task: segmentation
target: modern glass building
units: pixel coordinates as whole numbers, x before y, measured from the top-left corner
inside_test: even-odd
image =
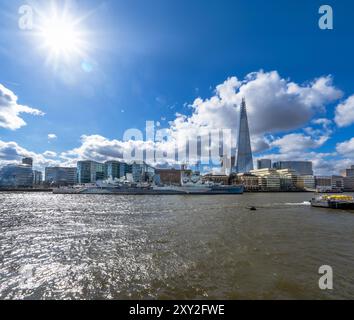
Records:
[[[136,182],[140,182],[153,181],[153,180],[155,173],[155,168],[152,167],[142,161],[136,161],[131,164],[132,173],[133,181]]]
[[[22,164],[30,166],[32,169],[33,165],[33,158],[27,157],[28,158],[23,158],[22,160]]]
[[[342,176],[345,177],[354,177],[354,165],[352,165],[351,168],[347,169],[346,169],[342,172]]]
[[[242,100],[241,109],[239,127],[238,141],[236,169],[237,173],[247,173],[254,169],[253,163],[253,159],[251,146],[250,135],[248,120],[247,112],[246,103],[245,99]]]
[[[34,170],[33,173],[33,185],[34,185],[38,186],[42,184],[43,180],[43,175],[41,171],[38,171]]]
[[[32,168],[30,165],[8,165],[0,169],[0,187],[7,188],[28,188],[33,186],[33,182],[34,180]]]
[[[105,166],[104,164],[93,161],[79,161],[77,165],[77,180],[79,184],[91,183],[95,183],[95,182],[100,180],[104,180],[105,176]]]
[[[313,165],[311,161],[278,161],[273,164],[273,168],[278,170],[285,169],[289,169],[294,170],[296,171],[298,175],[305,175],[303,176],[309,175],[313,175]]]
[[[45,170],[45,182],[51,184],[53,184],[61,186],[69,185],[73,185],[77,183],[77,168],[71,167],[47,167]]]
[[[132,166],[126,163],[118,161],[108,161],[106,162],[105,163],[105,178],[110,179],[118,179],[126,177],[127,173],[132,173]]]
[[[269,159],[260,159],[258,160],[257,161],[257,169],[270,169],[272,166],[272,161]]]

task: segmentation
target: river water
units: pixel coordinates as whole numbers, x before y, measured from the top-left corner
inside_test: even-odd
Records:
[[[0,299],[342,299],[354,298],[354,212],[336,211],[311,207],[308,202],[312,195],[308,193],[263,193],[223,196],[137,196],[55,195],[43,193],[0,193]],[[334,272],[334,291],[320,291],[318,283],[319,279],[318,268],[323,265],[330,265]],[[257,206],[257,212],[246,209],[251,205]]]

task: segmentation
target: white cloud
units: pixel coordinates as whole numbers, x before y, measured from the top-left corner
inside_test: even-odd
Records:
[[[48,134],[48,138],[49,140],[53,140],[57,139],[57,135],[55,134]]]
[[[342,92],[334,87],[330,76],[318,78],[306,85],[300,85],[280,77],[276,71],[266,73],[262,71],[248,74],[242,82],[235,77],[230,78],[216,88],[216,93],[213,97],[204,100],[200,98],[196,99],[193,104],[194,111],[190,118],[180,114],[172,125],[173,129],[178,130],[186,129],[191,127],[226,128],[237,128],[238,124],[238,111],[235,105],[239,105],[243,97],[246,97],[247,102],[251,133],[256,135],[268,133],[267,134],[290,130],[298,128],[307,123],[313,116],[317,112],[325,111],[325,105],[338,99],[342,96]]]
[[[15,142],[5,142],[0,140],[0,167],[8,164],[15,163],[20,163],[23,157],[32,157],[34,160],[34,167],[38,169],[42,169],[47,166],[56,165],[60,163],[60,161],[53,159],[48,159],[45,154],[40,154],[33,152],[29,151],[26,149],[20,146]]]
[[[349,140],[341,143],[339,143],[337,144],[336,149],[340,154],[344,155],[353,159],[354,159],[354,137]]]
[[[317,148],[321,147],[328,139],[328,136],[323,136],[317,139],[312,138],[311,136],[307,136],[301,133],[292,133],[294,134],[289,134],[277,139],[271,143],[271,147],[278,147],[281,153],[287,153],[295,151],[300,151]]]
[[[19,116],[21,113],[25,113],[37,116],[41,116],[45,114],[37,109],[31,108],[27,106],[18,104],[18,97],[10,90],[6,88],[0,83],[0,127],[12,130],[16,130],[26,125],[26,122]]]
[[[340,127],[346,127],[354,123],[354,95],[352,95],[346,100],[342,103],[337,106],[335,114],[335,120],[336,124]]]
[[[55,158],[57,157],[57,153],[52,151],[47,151],[43,153],[43,156],[49,158]]]
[[[282,132],[300,128],[311,121],[314,116],[325,111],[326,105],[342,97],[342,92],[333,86],[331,76],[321,77],[303,85],[295,83],[280,77],[277,71],[269,72],[260,71],[248,74],[243,81],[233,76],[217,87],[214,96],[208,99],[197,98],[191,106],[192,114],[189,116],[177,113],[174,121],[169,122],[170,127],[165,130],[169,137],[168,141],[154,144],[152,142],[136,141],[124,142],[117,140],[111,140],[95,135],[82,137],[82,146],[61,155],[65,160],[77,155],[81,158],[101,161],[122,157],[123,152],[133,146],[150,150],[155,146],[158,150],[165,151],[170,155],[174,152],[176,141],[189,139],[195,141],[207,131],[225,129],[233,129],[233,136],[232,147],[236,146],[236,134],[238,123],[239,105],[243,97],[246,97],[248,108],[252,143],[254,152],[263,152],[267,149],[277,147],[282,153],[286,152],[312,149],[320,147],[329,139],[331,132],[330,127],[331,121],[324,118],[318,118],[312,121],[314,126],[321,126],[321,128],[307,127],[307,134],[290,134],[280,138],[268,138],[271,134],[276,135]],[[169,156],[168,161],[174,162],[174,157]],[[212,150],[218,149],[218,146],[213,146]]]
[[[177,114],[174,121],[169,122],[170,127],[165,129],[166,141],[159,142],[145,141],[132,141],[111,140],[99,135],[86,135],[81,137],[81,145],[77,148],[63,153],[59,156],[63,165],[75,165],[77,160],[90,159],[102,162],[107,160],[122,159],[124,153],[134,147],[150,151],[155,148],[161,154],[166,151],[165,161],[170,164],[175,163],[174,153],[176,146],[176,141],[184,141],[188,139],[195,142],[197,138],[212,130],[232,129],[234,138],[231,147],[236,147],[235,139],[238,126],[239,106],[243,97],[247,100],[253,152],[264,152],[273,148],[280,151],[268,156],[277,159],[294,159],[313,160],[319,173],[328,169],[328,157],[333,157],[333,154],[315,153],[313,149],[319,148],[329,139],[332,132],[331,127],[332,122],[320,115],[325,113],[327,104],[334,102],[342,97],[342,92],[334,87],[330,76],[318,78],[304,84],[298,84],[281,77],[276,71],[270,72],[261,71],[248,74],[242,81],[233,76],[216,87],[215,94],[207,99],[198,98],[190,106],[191,115]],[[40,161],[45,162],[54,155],[47,152],[42,155],[37,155]],[[287,132],[301,128],[307,125],[303,133]],[[214,145],[210,148],[214,153],[218,153],[219,145]],[[183,143],[178,146],[180,150],[186,147]]]

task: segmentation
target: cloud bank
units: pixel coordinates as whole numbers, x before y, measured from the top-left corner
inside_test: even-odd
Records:
[[[99,135],[82,135],[81,140],[81,146],[57,155],[53,152],[47,152],[36,156],[41,163],[57,161],[66,165],[75,165],[77,160],[88,159],[102,162],[107,160],[122,159],[124,155],[134,149],[139,150],[144,150],[148,153],[155,150],[165,162],[172,165],[176,163],[175,150],[186,150],[186,141],[193,143],[210,132],[225,129],[231,129],[233,133],[231,140],[227,142],[230,148],[236,149],[236,134],[238,127],[239,106],[244,96],[247,102],[253,152],[260,156],[265,156],[274,160],[286,160],[290,159],[307,160],[312,160],[316,171],[322,173],[335,171],[339,165],[345,165],[350,162],[353,142],[352,140],[337,145],[336,152],[317,152],[332,136],[334,123],[340,126],[350,125],[347,114],[351,114],[354,96],[349,98],[337,107],[334,122],[326,117],[327,107],[342,98],[344,94],[341,90],[335,87],[331,76],[324,76],[314,79],[302,84],[294,82],[289,79],[281,77],[277,71],[265,72],[261,70],[247,75],[242,79],[231,77],[216,87],[211,97],[207,98],[198,97],[190,106],[191,114],[177,114],[174,120],[169,122],[169,127],[160,131],[155,140],[144,139],[144,132],[136,139],[119,140],[115,139],[111,140]],[[219,154],[219,145],[203,146],[206,153]],[[7,149],[11,152],[4,152],[4,157],[8,157],[12,154],[20,154],[10,150],[21,148],[15,144],[11,143],[12,148]],[[344,158],[339,161],[330,164],[330,159],[339,155]],[[13,94],[7,101],[17,101],[17,97]],[[38,109],[33,114],[41,114]]]
[[[0,127],[12,130],[16,130],[26,125],[26,123],[20,116],[21,113],[25,113],[37,116],[41,116],[45,114],[42,111],[23,105],[18,104],[18,97],[10,90],[5,87],[0,83]]]

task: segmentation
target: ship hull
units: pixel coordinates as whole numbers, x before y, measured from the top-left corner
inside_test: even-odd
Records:
[[[167,188],[156,189],[152,188],[89,188],[75,189],[65,188],[53,190],[53,194],[91,194],[114,195],[230,195],[243,194],[243,186],[236,186],[234,187],[198,189],[178,188],[169,189]]]
[[[326,208],[333,209],[350,210],[354,210],[354,202],[335,201],[311,201],[311,205],[314,207]]]

